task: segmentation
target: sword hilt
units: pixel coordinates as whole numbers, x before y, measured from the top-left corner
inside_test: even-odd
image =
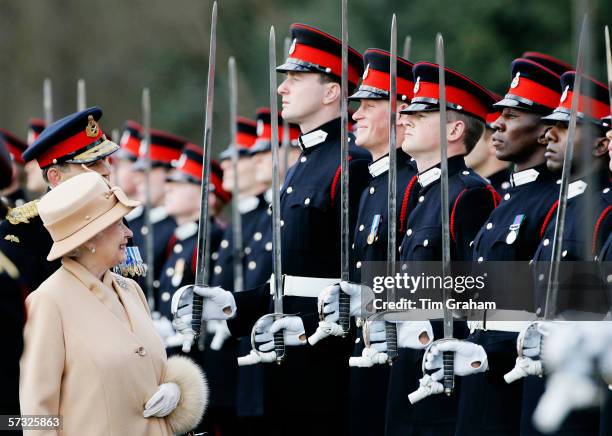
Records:
[[[276,362],[279,366],[283,362],[285,355],[285,351],[284,334],[282,329],[274,334],[274,348],[276,355]]]
[[[192,319],[191,321],[192,329],[194,332],[194,338],[198,338],[201,331],[202,321],[203,303],[204,297],[194,292],[192,306]]]
[[[386,353],[388,357],[387,361],[389,365],[392,365],[394,361],[398,357],[397,334],[397,324],[392,322],[386,321],[385,324],[385,330],[387,346],[387,351]]]
[[[340,289],[339,298],[339,324],[343,330],[342,337],[346,337],[350,329],[350,296],[341,290]]]
[[[454,352],[450,351],[443,351],[443,375],[444,373],[443,383],[444,391],[447,396],[451,395],[454,389],[454,382],[455,384],[454,375]]]

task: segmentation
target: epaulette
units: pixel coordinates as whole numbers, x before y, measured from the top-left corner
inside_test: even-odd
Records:
[[[19,272],[16,266],[0,251],[0,273],[7,272],[8,276],[15,280],[19,278]]]
[[[38,211],[37,206],[39,200],[34,200],[19,206],[9,209],[9,210],[6,216],[7,221],[12,224],[15,225],[22,223],[29,223],[29,220],[38,216],[39,215]]]

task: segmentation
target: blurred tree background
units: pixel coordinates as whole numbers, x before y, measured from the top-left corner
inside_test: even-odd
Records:
[[[141,91],[144,86],[151,87],[152,125],[201,143],[202,139],[211,5],[213,0],[107,0],[95,2],[79,0],[0,0],[0,125],[25,138],[28,117],[42,117],[42,82],[47,77],[52,79],[55,120],[76,110],[76,84],[79,77],[86,80],[88,106],[99,105],[106,111],[102,123],[103,129],[121,128],[126,119],[141,120]],[[468,75],[493,91],[504,94],[509,83],[509,63],[526,50],[541,51],[574,63],[573,32],[577,26],[574,11],[581,9],[571,0],[432,0],[428,1],[384,0],[349,0],[349,43],[360,52],[370,47],[388,48],[391,14],[397,13],[400,51],[404,36],[412,35],[412,61],[434,60],[434,40],[436,32],[442,32],[445,38],[447,65]],[[239,114],[253,118],[256,107],[268,105],[267,44],[270,24],[276,27],[279,63],[282,58],[283,37],[288,36],[288,26],[294,22],[308,23],[340,36],[340,0],[219,0],[219,10],[213,144],[215,155],[229,140],[227,61],[232,54],[237,60],[239,88]],[[593,77],[605,79],[603,24],[612,24],[612,0],[591,0]]]

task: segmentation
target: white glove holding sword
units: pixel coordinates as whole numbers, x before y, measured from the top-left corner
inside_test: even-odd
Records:
[[[343,333],[342,329],[338,323],[339,319],[339,311],[340,291],[350,296],[350,316],[355,317],[361,316],[367,309],[374,297],[372,290],[367,286],[342,280],[339,284],[329,286],[323,289],[318,297],[318,309],[321,319],[319,326],[314,334],[308,338],[308,342],[312,345],[329,336],[341,336]]]
[[[202,321],[219,320],[224,321],[234,317],[237,310],[235,300],[232,293],[219,287],[209,287],[203,286],[189,285],[181,288],[176,291],[173,296],[171,306],[171,310],[174,318],[172,324],[176,331],[181,334],[184,338],[182,346],[183,352],[189,352],[194,339],[194,332],[191,326],[193,293],[204,297],[202,316]]]

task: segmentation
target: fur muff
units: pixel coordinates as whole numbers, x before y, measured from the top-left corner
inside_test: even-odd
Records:
[[[176,409],[166,418],[171,427],[173,433],[178,434],[186,433],[196,427],[200,422],[206,409],[208,402],[208,387],[206,378],[201,368],[190,359],[182,356],[174,356],[168,359],[166,376],[164,382],[172,382],[177,384],[181,391],[181,396]]]

